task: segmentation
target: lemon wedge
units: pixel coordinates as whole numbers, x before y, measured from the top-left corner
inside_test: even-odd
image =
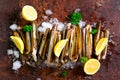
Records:
[[[84,65],[84,72],[89,75],[92,75],[96,73],[100,68],[100,62],[96,59],[89,59]]]
[[[95,54],[98,55],[102,52],[107,45],[108,43],[108,38],[101,38],[98,42],[95,49]]]
[[[10,36],[10,37],[13,41],[21,53],[23,54],[24,48],[24,44],[22,40],[20,40],[22,39],[16,36]]]
[[[37,12],[35,8],[29,5],[25,5],[22,9],[22,16],[25,20],[29,21],[33,21],[37,19]]]
[[[54,52],[55,56],[59,57],[62,51],[62,50],[65,46],[68,40],[69,39],[66,39],[58,41],[54,48]]]

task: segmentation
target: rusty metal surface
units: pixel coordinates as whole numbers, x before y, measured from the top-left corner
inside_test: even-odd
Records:
[[[0,44],[0,80],[36,80],[36,78],[40,78],[43,80],[120,80],[120,65],[119,61],[120,57],[120,15],[120,0],[0,0]],[[15,72],[11,70],[11,67],[12,65],[7,55],[7,49],[9,45],[8,43],[9,39],[10,30],[9,29],[9,25],[13,23],[13,21],[16,21],[16,16],[19,12],[22,6],[26,4],[30,4],[36,7],[38,11],[38,12],[42,13],[42,10],[49,8],[53,10],[53,16],[58,18],[59,20],[63,21],[65,20],[64,16],[67,15],[77,8],[80,8],[84,18],[84,20],[88,20],[88,22],[92,22],[100,20],[102,20],[104,27],[109,29],[111,33],[112,35],[113,33],[113,38],[112,38],[115,43],[116,44],[109,44],[109,49],[108,53],[112,51],[112,55],[108,55],[107,59],[105,61],[101,61],[101,67],[99,71],[99,72],[92,76],[88,76],[84,74],[82,70],[83,70],[82,67],[78,67],[72,70],[66,70],[68,71],[68,75],[65,77],[59,77],[59,73],[62,72],[58,69],[48,69],[50,68],[40,69],[32,68],[27,66],[23,66],[20,70]]]

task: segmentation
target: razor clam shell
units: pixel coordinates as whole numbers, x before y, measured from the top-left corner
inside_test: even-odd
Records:
[[[44,35],[44,33],[43,32],[39,32],[39,36],[38,43],[38,49],[41,44],[42,40],[42,39]]]
[[[70,54],[69,52],[69,57],[72,62],[76,62],[78,58],[78,53],[76,52],[77,48],[76,43],[76,29],[74,28],[71,33],[70,45],[71,49]]]
[[[77,37],[76,39],[77,43],[77,48],[80,59],[82,56],[82,34],[80,26],[78,26],[76,27],[77,33],[76,32]]]
[[[47,64],[50,64],[52,60],[53,53],[54,43],[54,39],[57,34],[57,32],[54,26],[51,33],[51,35],[49,45],[47,57],[47,62],[46,60]]]
[[[75,26],[75,32],[74,37],[75,35],[74,40],[75,48],[74,52],[72,56],[72,62],[76,62],[77,61],[79,57],[78,48],[78,37],[81,37],[76,35],[78,34],[77,30],[77,27],[79,27],[79,26]]]
[[[100,33],[100,38],[103,38],[104,36],[104,32],[102,30]],[[102,59],[101,58],[101,52],[98,56],[98,60]]]
[[[39,35],[37,43],[38,44],[37,47],[38,47],[38,51],[37,51],[39,54],[39,48],[41,44],[43,36],[44,36],[44,33],[43,32],[39,32]],[[40,62],[41,58],[38,53],[37,59],[38,57],[36,64],[36,66],[40,65]],[[46,44],[46,46],[47,46],[47,45]]]
[[[101,55],[102,59],[106,59],[107,50],[108,44],[107,42],[107,45],[103,51],[102,51]],[[109,31],[107,30],[105,30],[104,35],[105,38],[106,36],[109,40]]]
[[[69,41],[68,41],[63,49],[62,53],[60,58],[62,63],[65,63],[65,59],[67,55],[68,56],[69,43],[70,45]],[[66,39],[70,40],[71,34],[72,29],[67,29],[66,38]],[[65,34],[65,33],[64,32],[64,34]]]
[[[61,41],[62,36],[61,38],[61,34],[58,30],[57,35],[57,39],[56,44],[60,39]],[[59,63],[59,57],[56,57],[55,55],[55,63]]]
[[[32,43],[31,48],[32,52],[32,56],[35,62],[37,61],[37,54],[36,56],[37,52],[37,47],[36,34],[37,27],[35,26],[37,26],[35,22],[32,22],[33,30],[31,32],[31,45]]]
[[[56,33],[54,37],[53,48],[53,54],[54,52],[54,48],[56,44],[58,41],[57,42],[58,36],[58,31],[56,29]],[[60,59],[54,55],[52,57],[54,63],[55,59],[56,61]]]
[[[86,27],[86,56],[88,59],[91,58],[92,52],[92,34],[90,34],[91,30],[92,30],[91,25],[88,24]]]
[[[75,35],[75,29],[72,29],[71,33],[70,44],[70,49],[69,47],[70,50],[69,57],[72,61],[72,55],[74,52],[75,47],[74,40],[74,36],[75,38],[74,33]]]
[[[37,54],[36,56],[37,51],[34,47],[33,49],[32,56],[35,62],[37,61]]]
[[[98,31],[97,32],[94,37],[94,49],[95,49],[97,44],[100,39],[101,25],[102,27],[101,22],[101,20],[97,25],[96,27]]]
[[[65,28],[62,32],[62,39],[65,39],[66,35],[66,30]]]
[[[31,44],[30,33],[28,32],[26,32],[26,40],[25,44],[26,50],[26,54],[29,54],[31,50]]]
[[[49,30],[47,37],[47,38],[43,52],[42,60],[43,59],[47,59],[46,52],[47,54],[47,49],[49,48],[48,44],[49,46],[50,38],[51,30]]]
[[[84,27],[82,30],[82,56],[86,56],[86,29]]]
[[[44,35],[42,39],[41,45],[39,47],[39,51],[38,51],[40,56],[43,56],[43,54],[42,54],[46,44],[48,34],[50,30],[51,29],[47,28]]]
[[[23,40],[23,43],[25,43],[25,36],[22,30],[21,30],[19,31],[18,31],[20,35],[22,40]]]

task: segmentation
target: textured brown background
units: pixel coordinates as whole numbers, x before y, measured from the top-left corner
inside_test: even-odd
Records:
[[[35,79],[40,77],[43,80],[120,80],[120,36],[120,0],[0,0],[0,80],[35,80]],[[44,11],[44,10],[49,8],[54,12],[53,16],[58,18],[60,21],[64,21],[65,19],[65,17],[63,16],[67,15],[77,8],[80,8],[84,18],[84,20],[88,20],[88,22],[99,21],[97,20],[102,20],[104,27],[109,29],[111,33],[112,35],[113,33],[113,38],[112,38],[115,43],[116,44],[109,43],[109,51],[108,53],[112,52],[112,55],[108,55],[107,59],[105,61],[101,61],[101,67],[99,71],[99,72],[92,76],[88,76],[84,74],[81,67],[78,67],[72,70],[67,70],[68,72],[68,74],[65,78],[59,77],[59,75],[61,71],[57,69],[48,69],[50,68],[42,69],[43,70],[32,68],[27,66],[23,66],[19,71],[15,72],[11,70],[11,63],[9,59],[8,60],[7,52],[9,37],[9,25],[16,21],[17,13],[19,13],[21,9],[22,6],[26,4],[29,4],[34,6],[38,11],[40,14],[39,13],[39,18],[40,18]],[[102,6],[99,5],[100,2]]]

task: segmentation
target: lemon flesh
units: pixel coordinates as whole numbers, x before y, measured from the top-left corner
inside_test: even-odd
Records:
[[[69,39],[64,39],[66,40],[62,40],[58,41],[54,48],[54,52],[55,56],[59,57],[62,51],[62,50],[65,46],[68,40]]]
[[[102,52],[107,45],[108,43],[108,38],[101,38],[99,42],[98,42],[96,47],[95,50],[95,54],[98,55]]]
[[[34,7],[27,5],[25,5],[22,9],[22,16],[25,20],[29,21],[33,21],[37,19],[37,12]]]
[[[22,54],[23,54],[24,48],[24,44],[22,40],[20,40],[22,39],[16,36],[10,36],[10,37],[17,47]]]
[[[96,59],[89,59],[84,65],[84,72],[89,75],[92,75],[96,73],[100,68],[100,62]]]

